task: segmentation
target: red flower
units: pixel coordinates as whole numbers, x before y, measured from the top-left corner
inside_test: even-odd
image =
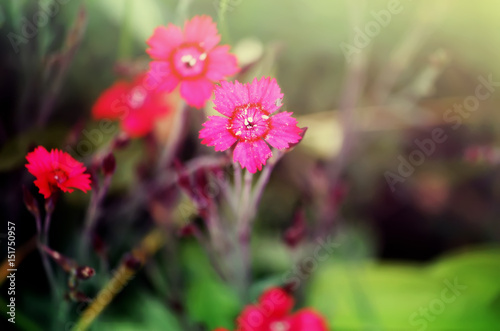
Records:
[[[162,26],[157,28],[147,42],[150,47],[147,52],[154,60],[150,65],[149,77],[157,82],[158,88],[170,92],[180,83],[180,94],[190,106],[201,108],[211,96],[213,89],[213,82],[217,82],[239,71],[235,55],[229,54],[229,45],[217,46],[221,37],[217,33],[216,25],[209,16],[195,16],[192,20],[185,22],[184,31],[171,23],[166,27]]]
[[[160,92],[149,85],[145,73],[136,77],[134,81],[130,82],[126,81],[119,81],[103,92],[94,105],[92,109],[92,114],[95,119],[99,119],[120,120],[122,130],[132,137],[138,137],[143,136],[150,132],[153,128],[156,120],[170,111],[170,108],[166,102],[166,92]]]
[[[91,189],[90,184],[90,175],[83,173],[87,170],[84,165],[73,158],[67,153],[54,149],[49,152],[42,146],[38,146],[35,150],[26,156],[28,163],[26,167],[30,173],[36,177],[34,184],[39,188],[39,192],[44,195],[46,199],[59,190],[66,192],[73,192],[74,188],[79,189],[85,192]]]
[[[251,173],[261,170],[267,159],[273,155],[267,143],[280,150],[287,148],[301,140],[301,130],[297,125],[297,120],[291,117],[291,112],[274,113],[280,108],[283,95],[275,79],[263,78],[259,80],[255,78],[252,83],[242,84],[237,81],[233,83],[224,81],[216,88],[214,102],[216,110],[224,116],[209,116],[209,120],[203,124],[204,128],[200,131],[199,136],[202,140],[202,144],[215,147],[215,151],[224,151],[236,143],[233,154],[233,162],[238,162]]]
[[[279,288],[271,288],[262,294],[259,300],[258,304],[247,306],[243,311],[237,320],[237,331],[328,331],[327,323],[324,318],[314,311],[310,309],[303,309],[293,314],[289,314],[294,304],[293,298],[283,290]],[[220,328],[213,331],[228,331]]]

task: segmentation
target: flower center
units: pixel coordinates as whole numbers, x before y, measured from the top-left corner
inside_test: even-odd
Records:
[[[61,184],[65,182],[68,178],[67,173],[62,170],[58,169],[55,169],[57,170],[52,171],[50,176],[49,177],[50,184],[57,186],[57,184]]]
[[[204,49],[197,45],[193,44],[186,44],[182,45],[173,52],[172,63],[174,73],[183,78],[192,78],[197,77],[201,75],[206,71],[207,67],[207,54]]]
[[[243,141],[254,141],[258,139],[265,138],[270,128],[270,121],[266,111],[258,104],[247,104],[236,108],[232,117],[229,122],[231,123],[228,128],[235,137]]]
[[[139,108],[144,104],[147,94],[144,88],[140,86],[132,89],[128,96],[128,104],[129,104],[131,108],[135,109]]]
[[[270,329],[273,331],[285,331],[289,330],[290,325],[286,322],[285,322],[277,321],[279,322],[275,322],[270,325]]]

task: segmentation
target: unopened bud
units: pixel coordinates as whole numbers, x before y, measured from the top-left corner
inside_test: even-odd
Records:
[[[104,174],[104,175],[109,176],[113,174],[116,168],[116,160],[113,154],[110,152],[102,161],[102,170]]]
[[[126,133],[122,132],[121,133],[117,135],[113,141],[112,148],[117,150],[122,149],[128,146],[130,142],[130,138]]]
[[[59,191],[55,191],[57,192],[52,193],[50,197],[45,200],[45,210],[47,214],[52,214],[55,208],[55,205],[58,199],[59,195]]]
[[[78,279],[85,280],[90,278],[95,275],[95,271],[93,268],[86,266],[81,266],[76,269],[76,276]]]
[[[127,254],[124,259],[124,262],[123,262],[128,269],[135,271],[139,270],[141,268],[142,264],[140,260],[131,254]]]
[[[22,190],[23,188],[23,196],[24,202],[27,208],[35,217],[39,217],[39,210],[37,201],[35,199],[29,190],[23,185]]]
[[[294,248],[302,241],[305,236],[306,232],[306,218],[304,209],[300,207],[299,209],[295,211],[292,224],[285,232],[283,238],[285,242],[289,247]]]
[[[182,227],[178,232],[179,237],[190,237],[194,235],[196,230],[196,229],[195,225],[190,223]]]

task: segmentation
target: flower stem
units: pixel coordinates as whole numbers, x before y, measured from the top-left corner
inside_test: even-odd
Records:
[[[102,187],[96,192],[92,190],[91,196],[91,200],[85,217],[84,228],[83,236],[81,240],[80,253],[86,258],[89,245],[91,241],[92,231],[99,216],[99,208],[111,184],[112,175],[106,175],[104,179]]]
[[[238,197],[241,195],[242,177],[242,171],[238,163],[234,162],[233,164],[234,170],[234,188],[235,186],[234,192],[236,197]]]
[[[121,263],[113,277],[98,294],[97,296],[82,314],[76,325],[74,326],[73,330],[78,331],[86,330],[110,303],[115,296],[124,288],[135,275],[139,269],[143,266],[147,259],[157,252],[165,243],[165,236],[160,230],[155,229],[150,232],[132,252],[132,258],[139,264],[135,266],[128,264],[126,259]]]
[[[168,141],[166,142],[163,150],[159,159],[157,166],[157,172],[161,174],[162,170],[166,168],[172,162],[179,147],[182,141],[183,133],[185,129],[187,121],[189,106],[185,102],[181,100],[178,107],[175,117],[174,122],[171,127],[171,130]]]
[[[238,233],[238,238],[240,246],[240,250],[242,266],[241,269],[240,289],[244,298],[247,292],[250,278],[251,260],[250,254],[251,234],[251,226],[254,212],[251,201],[251,194],[253,174],[248,171],[245,171],[243,187],[239,208],[238,223],[239,228]]]
[[[215,253],[212,248],[209,244],[201,231],[198,227],[199,226],[194,225],[193,227],[194,231],[194,236],[198,241],[203,248],[204,248],[208,258],[210,261],[215,271],[218,275],[223,281],[227,281],[227,278],[225,270],[224,270],[216,257]]]
[[[253,191],[251,202],[252,208],[256,210],[261,198],[265,188],[269,182],[270,176],[274,168],[277,163],[282,157],[284,153],[278,150],[274,149],[273,154],[275,155],[273,159],[269,160],[268,164],[264,168],[257,182]]]
[[[46,273],[52,293],[55,299],[58,295],[58,291],[56,283],[54,274],[49,261],[48,256],[42,246],[48,246],[49,240],[49,230],[53,211],[53,207],[46,207],[46,212],[45,221],[43,227],[43,234],[41,228],[41,223],[40,216],[36,217],[37,233],[38,234],[37,241],[37,246],[42,258],[42,263]],[[48,202],[47,204],[52,204],[52,202]]]

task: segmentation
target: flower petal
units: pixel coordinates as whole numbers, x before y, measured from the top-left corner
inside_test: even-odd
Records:
[[[226,45],[215,47],[209,54],[208,57],[209,60],[208,65],[208,70],[206,76],[209,79],[213,81],[219,81],[223,79],[228,76],[236,74],[239,70],[237,63],[237,59],[235,55],[229,53],[230,46]]]
[[[265,165],[268,158],[272,156],[272,153],[269,147],[263,140],[260,139],[252,142],[239,142],[236,146],[234,150],[233,156],[233,160],[241,164],[242,168],[247,168],[248,172],[254,173],[258,170],[262,170],[262,165]]]
[[[39,193],[43,195],[45,199],[47,199],[51,196],[52,192],[52,191],[48,182],[45,178],[41,177],[43,178],[37,179],[34,182],[34,183],[39,189]]]
[[[130,89],[131,84],[125,81],[119,81],[114,84],[103,92],[97,100],[92,108],[92,115],[94,119],[118,119],[123,113],[122,109],[125,104],[124,100],[126,99],[126,96]]]
[[[236,80],[234,83],[225,81],[221,81],[219,86],[216,87],[214,92],[215,96],[214,102],[215,106],[214,109],[220,113],[226,116],[230,117],[234,114],[235,107],[243,105],[248,104],[249,100],[248,95],[248,89],[245,85],[240,83]]]
[[[152,36],[147,40],[147,44],[151,47],[146,51],[153,59],[162,60],[166,60],[170,54],[173,49],[181,44],[183,40],[183,35],[181,29],[173,24],[169,24],[167,27],[161,26],[155,29]]]
[[[314,311],[310,309],[304,309],[297,312],[289,318],[288,322],[290,325],[289,331],[301,331],[305,330],[312,331],[328,331],[327,323],[325,319],[321,315]]]
[[[160,91],[171,92],[179,84],[179,80],[176,75],[171,72],[170,67],[168,63],[163,61],[154,61],[150,63],[150,69],[147,74],[145,85],[149,91]]]
[[[29,172],[36,177],[40,176],[51,170],[50,163],[50,154],[43,146],[39,146],[31,152],[27,154],[26,159],[29,163],[25,165]]]
[[[266,331],[270,330],[270,322],[272,321],[267,315],[265,311],[259,306],[253,305],[249,305],[244,308],[237,320],[237,331]]]
[[[209,51],[216,45],[218,44],[221,38],[217,33],[217,28],[211,17],[205,15],[193,17],[190,21],[186,21],[184,28],[184,34],[186,42],[194,43],[198,44],[206,50]]]
[[[69,188],[76,188],[81,190],[84,192],[86,192],[91,189],[91,185],[90,174],[82,174],[77,176],[73,177],[70,178],[63,183],[63,186],[69,191],[67,192],[72,192],[73,190]],[[65,190],[60,186],[63,191]]]
[[[267,313],[270,318],[276,319],[281,318],[285,316],[292,310],[294,303],[294,299],[286,292],[280,288],[271,288],[263,293],[259,299],[259,304]]]
[[[121,123],[122,130],[127,133],[130,137],[134,138],[143,136],[152,131],[154,124],[154,117],[144,116],[148,114],[142,114],[139,112],[133,112],[122,120]]]
[[[252,82],[249,87],[249,98],[251,103],[259,103],[262,105],[263,109],[267,110],[270,114],[274,112],[279,109],[282,105],[277,101],[283,98],[283,95],[279,86],[274,78],[271,79],[270,77],[264,78],[264,77],[259,80],[255,78]]]
[[[202,78],[197,80],[186,80],[181,83],[180,94],[185,100],[188,104],[197,108],[200,108],[204,106],[207,100],[211,98],[212,92],[214,87],[212,82],[206,79]]]
[[[282,112],[270,117],[270,126],[271,128],[267,135],[264,139],[272,146],[278,149],[288,148],[291,143],[298,143],[301,139],[300,133],[303,131],[297,126],[297,121],[295,118],[291,117],[292,113],[290,112]]]
[[[214,146],[216,151],[222,151],[226,150],[232,146],[237,140],[230,132],[228,129],[229,123],[229,119],[224,117],[216,116],[209,116],[209,120],[203,124],[204,128],[199,132],[199,138],[203,139],[201,143],[210,146]]]

